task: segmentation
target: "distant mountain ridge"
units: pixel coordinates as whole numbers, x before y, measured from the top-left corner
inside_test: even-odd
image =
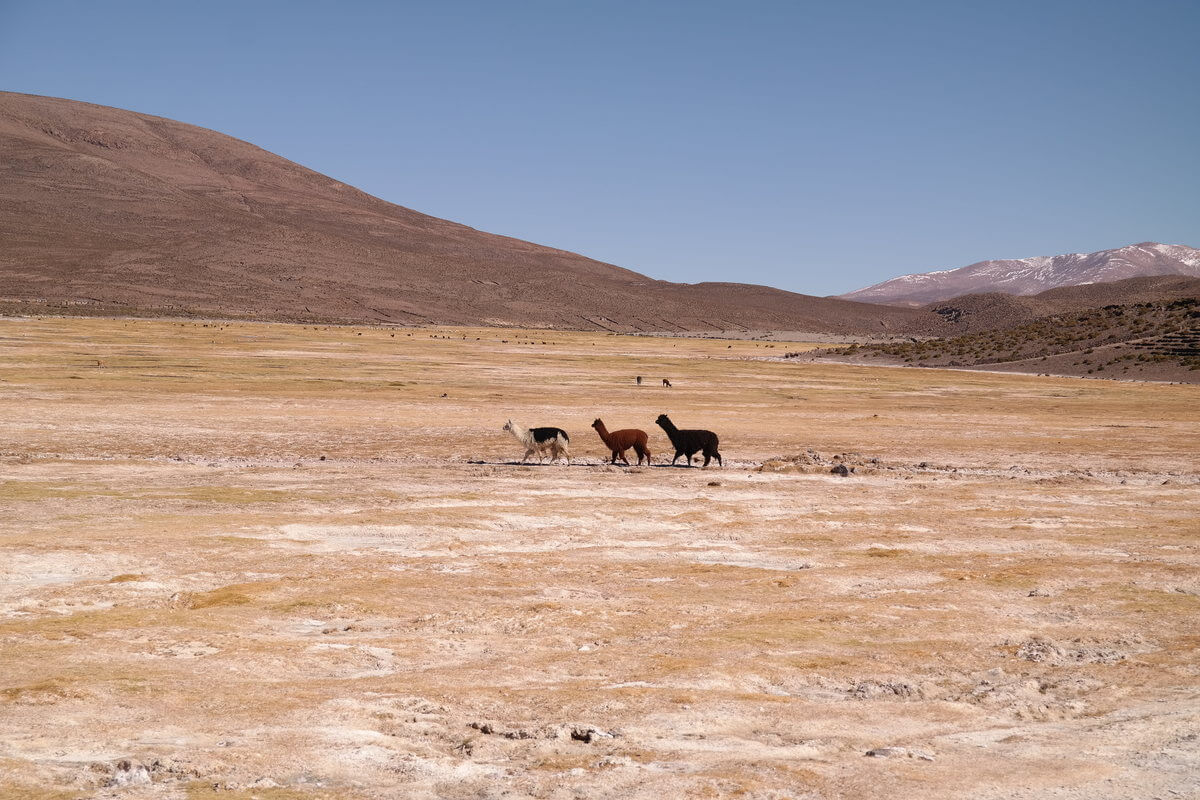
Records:
[[[48,305],[75,313],[224,316],[266,320],[396,324],[472,324],[633,332],[736,331],[800,331],[836,334],[931,334],[946,328],[943,319],[926,311],[807,296],[763,286],[729,283],[673,284],[569,252],[482,231],[392,204],[236,138],[165,118],[69,100],[0,92],[0,306],[12,312]]]
[[[963,295],[999,292],[1014,295],[1032,295],[1056,288],[1118,281],[1130,278],[1169,275],[1200,277],[1200,250],[1188,246],[1144,242],[1112,250],[1041,257],[981,261],[961,268],[906,275],[841,295],[841,299],[884,304],[916,306],[946,300]]]

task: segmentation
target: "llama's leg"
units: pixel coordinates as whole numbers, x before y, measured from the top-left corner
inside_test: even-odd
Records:
[[[620,451],[620,456],[625,465],[628,466],[630,465],[624,450]],[[615,459],[614,462],[615,464]]]
[[[723,461],[719,452],[714,449],[713,454],[719,464],[723,469]]]
[[[683,455],[683,451],[679,450],[676,450],[675,454],[670,465],[674,466],[678,458]]]

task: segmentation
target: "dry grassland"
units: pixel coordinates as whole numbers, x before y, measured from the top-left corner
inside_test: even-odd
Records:
[[[1194,797],[1200,776],[1200,480],[1197,387],[773,361],[797,345],[490,330],[418,331],[104,319],[2,319],[0,335],[0,796],[39,798],[668,798],[1097,798]],[[665,468],[666,438],[651,422],[665,410],[681,426],[718,430],[725,469]],[[521,448],[499,430],[508,417],[527,425],[559,425],[571,432],[575,466],[515,466]],[[612,468],[589,423],[649,430],[655,467]],[[830,456],[848,452],[851,477],[829,475]]]

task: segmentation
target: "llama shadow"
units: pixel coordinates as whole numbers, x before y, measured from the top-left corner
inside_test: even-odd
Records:
[[[464,462],[470,465],[485,465],[496,466],[578,468],[608,467],[613,466],[629,469],[645,468],[666,469],[703,469],[700,463],[691,464],[677,463],[656,463],[639,465],[634,462],[628,465],[621,463],[613,464],[608,461],[591,462],[587,461],[574,461],[568,465],[560,461],[552,463],[531,461],[523,463],[519,460],[491,461],[475,459]]]
[[[560,461],[554,463],[533,461],[523,462],[519,460],[493,461],[481,460],[467,460],[465,464],[476,465],[506,466],[541,467],[577,467],[596,466],[592,464],[574,462],[568,465]]]

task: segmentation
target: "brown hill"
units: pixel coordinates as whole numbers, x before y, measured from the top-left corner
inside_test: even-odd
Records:
[[[1108,306],[1166,302],[1200,296],[1200,278],[1177,276],[1136,277],[1120,281],[1056,288],[1029,297],[998,293],[964,295],[947,301],[928,304],[924,308],[942,317],[963,333],[1015,328],[1039,318]]]
[[[632,331],[682,331],[758,329],[860,333],[937,332],[942,320],[928,312],[805,296],[761,286],[725,283],[680,284],[661,281],[572,253],[479,231],[386,202],[235,138],[167,119],[67,100],[0,92],[0,297],[11,309],[32,303],[83,304],[76,311],[230,315],[273,320],[323,320],[348,322],[490,324]]]
[[[1132,378],[1200,383],[1200,280],[1192,279],[1191,288],[1179,284],[1176,297],[1165,299],[1163,289],[1126,287],[1128,295],[1144,298],[1127,304],[1077,305],[1096,298],[1057,295],[1043,301],[1047,305],[1060,304],[1061,311],[1021,322],[974,330],[957,336],[830,349],[813,356],[929,367],[955,367],[1115,378]],[[977,295],[962,299],[990,302],[992,295]],[[992,309],[1012,307],[992,305]]]

